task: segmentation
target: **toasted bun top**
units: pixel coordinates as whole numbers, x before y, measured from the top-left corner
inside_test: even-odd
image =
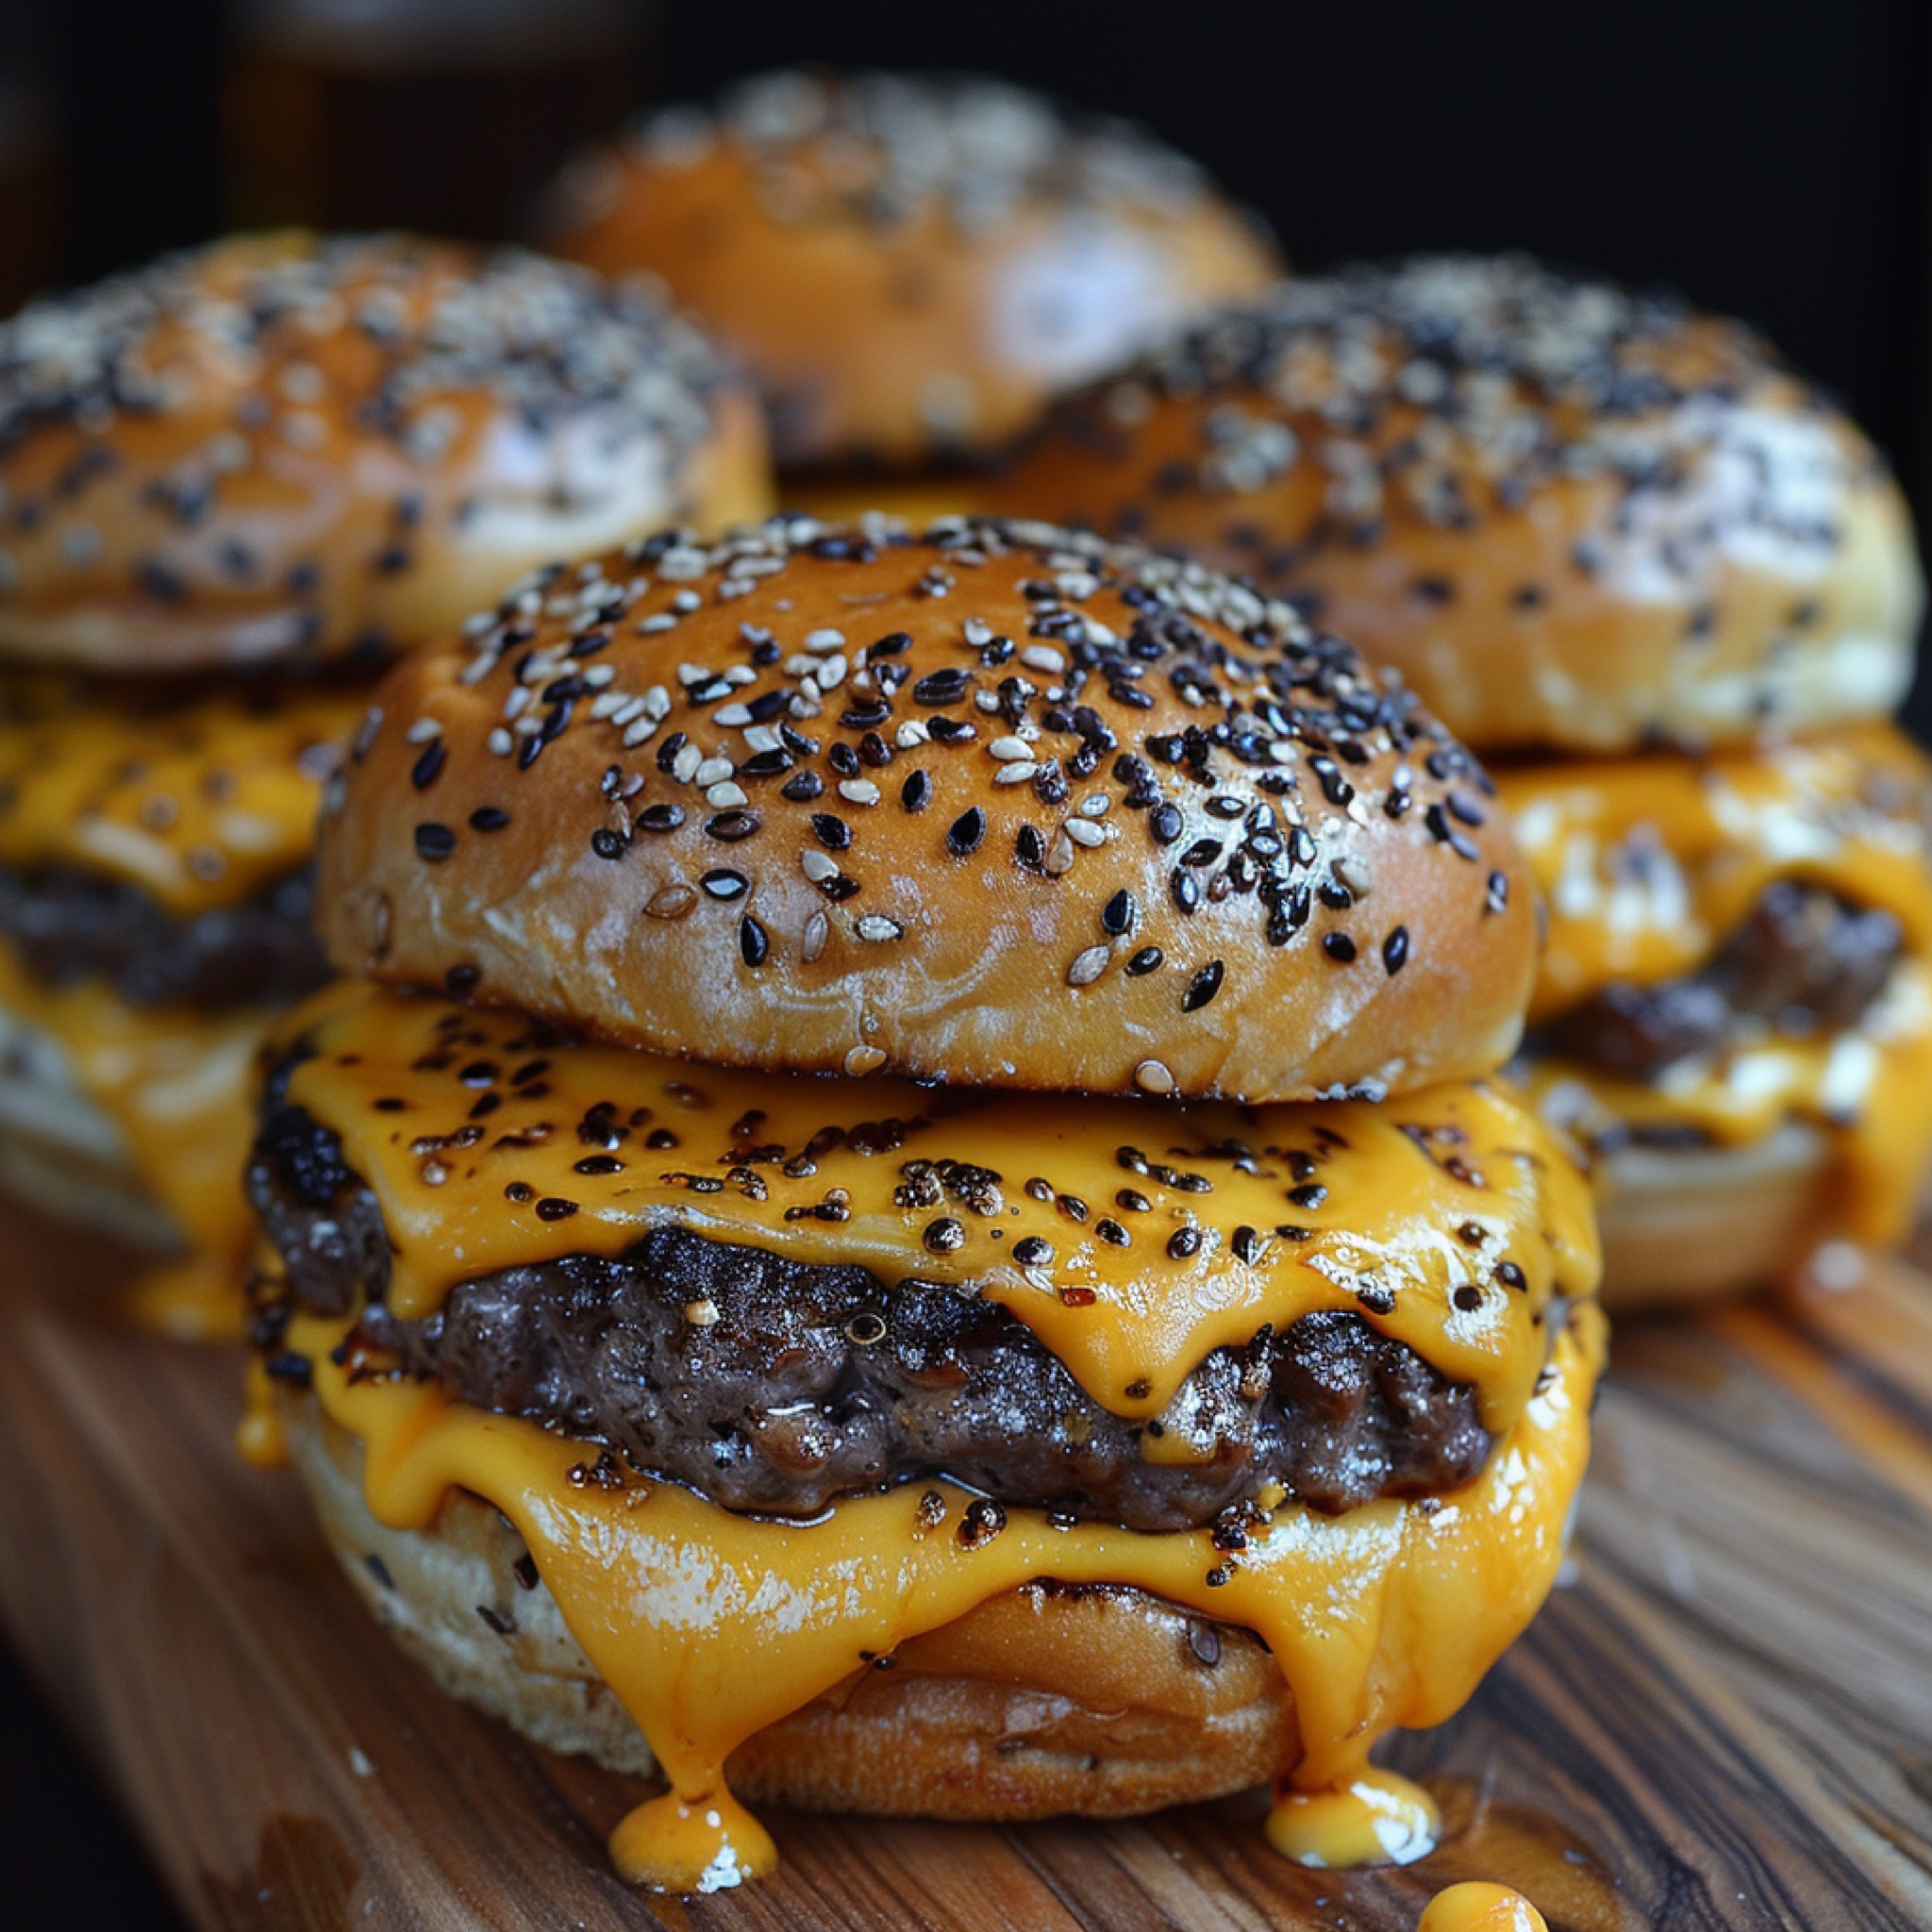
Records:
[[[1450,725],[1477,748],[1626,749],[1660,736],[1712,742],[1886,713],[1907,684],[1923,589],[1904,502],[1883,460],[1861,434],[1740,324],[1690,311],[1676,299],[1568,279],[1523,258],[1432,258],[1282,284],[1261,303],[1226,311],[1067,402],[994,491],[993,506],[1174,545],[1296,600],[1407,676]]]
[[[399,236],[327,240],[291,232],[233,239],[29,308],[0,327],[0,655],[125,671],[382,654],[445,628],[534,562],[679,515],[715,525],[769,508],[769,482],[756,410],[700,336],[642,290],[614,291],[585,272],[514,250],[487,251]]]
[[[1099,373],[1146,338],[1219,300],[1257,291],[1280,267],[1271,241],[1253,220],[1229,207],[1194,165],[1121,122],[1072,118],[1042,98],[991,79],[863,74],[838,78],[792,70],[742,81],[711,112],[681,106],[647,118],[625,142],[578,162],[557,190],[545,245],[611,275],[648,269],[745,358],[766,387],[781,462],[909,464],[991,449],[1023,427],[1055,389]]]
[[[958,518],[919,536],[782,520],[705,547],[672,532],[595,562],[538,574],[470,625],[472,643],[419,655],[391,675],[325,816],[319,916],[338,964],[392,983],[441,985],[620,1041],[729,1064],[1057,1090],[1228,1095],[1258,1102],[1408,1087],[1493,1068],[1515,1042],[1533,969],[1533,915],[1515,844],[1481,771],[1397,683],[1369,671],[1351,646],[1214,574],[1051,527]]]

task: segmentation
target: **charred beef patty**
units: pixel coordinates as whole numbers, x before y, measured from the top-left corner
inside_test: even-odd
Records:
[[[1713,959],[1697,973],[1652,985],[1614,984],[1538,1034],[1531,1050],[1580,1060],[1621,1075],[1645,1079],[1679,1059],[1719,1048],[1732,1038],[1740,1021],[1760,1021],[1790,1035],[1840,1030],[1855,1024],[1882,990],[1903,950],[1904,931],[1890,911],[1854,908],[1827,891],[1782,880],[1769,887]]]
[[[249,902],[178,919],[138,887],[69,867],[47,867],[30,874],[0,867],[0,932],[16,946],[29,974],[55,988],[87,978],[105,978],[132,1005],[143,1007],[183,1002],[209,1009],[257,1003],[287,1004],[320,986],[328,977],[325,958],[309,924],[313,882],[308,869],[291,875]]]
[[[1000,1500],[1156,1532],[1204,1526],[1275,1481],[1313,1507],[1336,1512],[1374,1497],[1440,1492],[1474,1478],[1491,1450],[1474,1394],[1349,1311],[1320,1312],[1208,1357],[1188,1378],[1168,1418],[1207,1458],[1177,1463],[1145,1459],[1141,1437],[1164,1425],[1125,1421],[1098,1405],[1024,1326],[997,1306],[951,1287],[910,1278],[889,1285],[862,1267],[811,1264],[670,1228],[649,1232],[616,1260],[578,1255],[458,1283],[434,1317],[403,1322],[385,1308],[390,1252],[378,1202],[344,1162],[337,1135],[280,1100],[275,1082],[248,1174],[250,1192],[285,1266],[289,1300],[324,1314],[346,1315],[367,1292],[358,1339],[477,1407],[536,1420],[739,1510],[813,1515],[839,1496],[920,1477],[949,1476]],[[275,1353],[288,1301],[265,1311],[258,1334],[274,1372],[301,1379],[307,1363]]]

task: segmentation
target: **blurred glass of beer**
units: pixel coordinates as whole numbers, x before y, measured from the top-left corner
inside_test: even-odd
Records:
[[[533,194],[574,145],[618,125],[642,99],[654,0],[236,0],[226,105],[230,217],[241,227],[292,223],[326,228],[402,227],[481,239],[501,238],[520,225]]]

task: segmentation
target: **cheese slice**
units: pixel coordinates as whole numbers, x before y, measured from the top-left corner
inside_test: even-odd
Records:
[[[616,1257],[654,1227],[679,1226],[810,1262],[858,1264],[891,1284],[909,1275],[975,1289],[1024,1324],[1098,1403],[1130,1419],[1159,1416],[1204,1356],[1318,1309],[1350,1309],[1478,1392],[1482,1420],[1494,1431],[1518,1418],[1544,1364],[1543,1321],[1553,1298],[1593,1292],[1599,1258],[1587,1182],[1529,1112],[1501,1085],[1451,1085],[1389,1101],[1250,1108],[927,1089],[902,1081],[778,1075],[703,1067],[633,1050],[572,1044],[520,1016],[347,983],[292,1014],[280,1036],[305,1046],[287,1096],[341,1137],[345,1158],[380,1199],[394,1259],[388,1305],[404,1319],[431,1314],[457,1281],[575,1252]]]

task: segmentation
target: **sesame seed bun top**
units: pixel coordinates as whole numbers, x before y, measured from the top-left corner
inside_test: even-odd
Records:
[[[236,238],[28,308],[0,326],[0,656],[122,671],[382,656],[443,629],[533,562],[675,516],[715,525],[768,508],[769,481],[757,409],[701,336],[642,291],[614,291],[588,273],[515,250],[488,251],[400,236],[325,239],[291,232]]]
[[[1491,1070],[1514,1048],[1533,971],[1534,915],[1516,847],[1479,767],[1394,680],[1370,671],[1349,645],[1214,574],[1047,526],[956,518],[912,537],[881,519],[853,530],[785,519],[706,545],[671,532],[591,563],[537,573],[467,625],[468,640],[418,655],[391,675],[325,811],[319,898],[330,952],[341,969],[521,1008],[608,1039],[731,1065],[870,1073],[1030,1089],[1224,1095],[1258,1102],[1408,1088]]]
[[[1024,426],[1054,390],[1102,371],[1145,338],[1220,300],[1260,290],[1281,265],[1265,231],[1224,201],[1198,167],[1130,125],[1065,112],[1036,94],[984,77],[782,72],[741,81],[710,110],[682,105],[649,116],[626,140],[580,159],[556,189],[543,245],[609,275],[648,270],[748,362],[767,392],[780,463],[910,466],[989,452]]]
[[[1856,427],[1740,324],[1690,310],[1679,299],[1561,276],[1524,258],[1427,258],[1281,284],[1263,300],[1227,309],[1064,402],[985,500],[1010,513],[1049,516],[1169,547],[1252,577],[1400,669],[1451,727],[1478,749],[1619,750],[1663,738],[1702,744],[1887,714],[1907,688],[1923,591],[1907,514],[1886,463]]]

